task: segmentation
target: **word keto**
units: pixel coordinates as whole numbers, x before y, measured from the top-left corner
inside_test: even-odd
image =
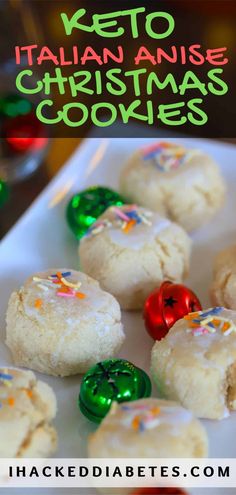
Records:
[[[174,31],[175,23],[173,16],[167,12],[153,12],[146,15],[146,10],[144,6],[139,8],[102,14],[96,14],[92,15],[90,25],[86,24],[80,22],[81,18],[85,16],[87,12],[86,9],[80,8],[70,19],[66,13],[62,13],[61,16],[67,36],[71,35],[74,29],[81,30],[90,33],[94,33],[100,36],[108,38],[116,38],[122,36],[125,32],[124,27],[118,25],[118,21],[125,17],[129,19],[129,29],[128,34],[132,36],[134,39],[139,37],[139,24],[145,26],[146,33],[150,38],[159,39],[167,38]],[[166,26],[164,30],[161,29],[157,31],[153,29],[153,21],[161,20],[161,25],[163,22],[164,19]],[[145,21],[143,18],[140,14],[145,14]]]
[[[107,48],[103,48],[101,54],[92,47],[88,46],[80,51],[78,46],[74,45],[67,54],[63,47],[59,48],[57,53],[53,51],[46,45],[41,48],[37,45],[23,46],[25,47],[15,46],[15,56],[16,64],[20,65],[22,61],[21,57],[23,54],[24,60],[24,65],[32,66],[36,64],[40,66],[46,62],[50,62],[55,66],[62,66],[81,65],[83,66],[90,62],[94,62],[100,66],[105,65],[111,62],[118,64],[122,64],[125,59],[125,52],[123,47],[119,45],[113,51]],[[165,60],[172,64],[178,63],[184,65],[189,62],[194,65],[202,65],[207,62],[211,65],[218,66],[227,64],[228,60],[224,55],[226,47],[203,50],[200,44],[193,44],[188,47],[182,46],[171,46],[168,51],[158,47],[155,52],[150,52],[146,46],[141,46],[133,58],[135,65],[139,65],[146,60],[152,65],[159,65]]]

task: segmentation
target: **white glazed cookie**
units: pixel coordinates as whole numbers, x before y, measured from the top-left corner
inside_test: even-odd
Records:
[[[10,458],[17,457],[48,457],[56,450],[57,444],[57,435],[55,430],[50,424],[56,413],[56,399],[53,391],[45,382],[37,381],[34,372],[7,368],[6,369],[0,368],[0,457]]]
[[[214,305],[221,305],[227,308],[236,310],[236,244],[226,249],[218,254],[215,260],[214,267],[214,280],[211,289],[211,293],[212,301]]]
[[[191,242],[185,231],[178,225],[146,209],[132,205],[125,205],[119,208],[115,207],[108,208],[82,239],[79,248],[79,255],[82,268],[85,272],[97,279],[103,288],[113,294],[124,309],[138,309],[142,308],[146,298],[152,290],[156,288],[165,279],[175,282],[181,282],[188,272]]]
[[[222,419],[228,416],[230,410],[236,410],[236,312],[219,307],[196,313],[191,313],[183,319],[179,320],[170,330],[164,339],[154,344],[151,359],[151,372],[154,380],[159,390],[160,395],[172,400],[177,400],[185,407],[193,411],[196,416],[211,419]]]
[[[120,189],[122,194],[130,200],[160,213],[183,226],[188,231],[192,231],[208,221],[223,204],[225,193],[225,186],[217,165],[212,158],[200,150],[186,149],[175,143],[163,143],[159,142],[141,149],[133,154],[122,171],[120,181]]]
[[[174,402],[153,398],[149,398],[127,403],[119,404],[113,403],[110,411],[104,419],[94,434],[92,434],[88,444],[89,456],[93,458],[99,457],[108,458],[159,458],[206,457],[208,449],[207,437],[204,429],[200,422],[194,418],[193,414]]]
[[[115,298],[101,289],[98,282],[83,273],[65,269],[52,269],[29,278],[20,290],[11,294],[7,312],[7,335],[6,342],[12,353],[15,364],[27,367],[47,374],[63,376],[86,372],[93,365],[99,361],[113,356],[120,348],[124,340],[124,336],[120,308]]]

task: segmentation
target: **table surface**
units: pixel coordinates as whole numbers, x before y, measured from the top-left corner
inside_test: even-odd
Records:
[[[137,146],[148,144],[138,140],[114,140],[110,143],[91,140],[82,147],[55,181],[44,193],[25,218],[0,246],[1,257],[0,270],[1,289],[0,294],[0,327],[4,332],[6,307],[10,293],[17,287],[19,287],[27,276],[51,266],[61,266],[65,263],[72,268],[78,268],[77,242],[69,231],[64,218],[65,207],[70,195],[77,190],[99,182],[104,183],[113,188],[117,188],[121,168],[124,162]],[[192,288],[202,302],[204,308],[209,307],[209,287],[212,281],[212,263],[217,251],[223,249],[235,240],[235,224],[233,212],[236,208],[235,183],[235,162],[236,148],[232,146],[222,146],[218,143],[205,140],[185,143],[181,139],[182,143],[192,147],[196,146],[202,148],[218,161],[227,182],[228,191],[226,204],[211,222],[193,234],[193,250],[190,276],[186,281],[186,285]],[[45,381],[54,389],[58,399],[58,413],[54,424],[59,433],[59,449],[57,453],[58,457],[82,457],[86,455],[87,437],[96,428],[81,415],[76,407],[80,381],[78,376],[62,379],[46,376]],[[149,373],[150,351],[153,343],[144,330],[143,321],[138,312],[123,312],[122,319],[127,336],[125,344],[119,354],[121,358],[128,359]],[[223,422],[205,421],[210,439],[210,456],[215,457],[235,457],[236,413]],[[192,495],[225,495],[232,492],[225,489],[216,488],[212,490],[198,489],[193,491]],[[0,349],[0,360],[4,366],[12,362],[6,348],[2,345]],[[39,489],[30,492],[31,495],[56,495],[55,490],[45,490]],[[9,495],[25,495],[25,491],[14,492]],[[76,489],[74,495],[87,493]],[[63,489],[62,494],[67,495],[70,491]],[[65,192],[65,185],[69,185],[70,191]],[[8,495],[7,490],[1,495]],[[87,492],[92,495],[91,489]]]
[[[11,187],[11,193],[10,198],[3,208],[0,209],[0,240],[6,234],[18,219],[30,205],[33,201],[45,187],[52,178],[64,164],[69,157],[80,143],[80,139],[61,139],[52,139],[49,151],[47,157],[35,173],[27,179]]]
[[[51,140],[50,148],[46,158],[35,174],[26,180],[15,185],[11,189],[11,195],[8,202],[0,211],[0,240],[6,234],[18,219],[30,205],[52,178],[64,164],[69,157],[80,143],[82,139],[74,138],[55,138]],[[236,144],[236,139],[226,140]]]

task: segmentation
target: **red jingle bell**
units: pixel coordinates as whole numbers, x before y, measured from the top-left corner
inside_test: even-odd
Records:
[[[156,340],[161,340],[168,332],[175,322],[191,312],[203,310],[200,302],[196,295],[192,291],[182,284],[175,284],[169,281],[167,281],[162,283],[159,289],[157,289],[150,294],[145,303],[144,310],[144,317],[146,329],[152,338]]]
[[[187,493],[181,489],[176,487],[167,488],[165,487],[150,487],[148,488],[142,488],[138,489],[130,494],[133,495],[187,495]]]
[[[43,125],[36,117],[32,111],[30,114],[17,116],[17,117],[7,119],[4,124],[3,129],[4,134],[6,142],[11,151],[19,153],[24,153],[30,150],[34,151],[41,148],[47,144],[48,139],[45,133]]]

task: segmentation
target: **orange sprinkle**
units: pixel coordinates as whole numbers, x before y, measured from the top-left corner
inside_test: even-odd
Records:
[[[151,413],[154,415],[156,415],[160,414],[161,410],[160,411],[160,407],[154,407],[151,409]]]
[[[160,142],[159,147],[166,148],[170,148],[174,146],[170,143],[168,142]]]
[[[8,400],[8,405],[11,407],[13,407],[15,403],[15,399],[13,397],[9,397]]]
[[[65,293],[71,292],[70,291],[69,287],[68,287],[64,285],[60,288],[60,292]]]
[[[77,292],[76,295],[76,297],[80,299],[84,299],[86,296],[86,295],[80,292]]]
[[[43,303],[42,299],[36,299],[34,305],[36,309],[40,309]]]
[[[194,313],[189,313],[189,314],[184,316],[184,319],[189,320],[193,319],[198,316],[199,316],[199,312],[192,312]]]
[[[138,430],[140,422],[139,416],[137,416],[133,419],[132,423],[132,427],[136,430]]]
[[[192,328],[198,328],[199,327],[199,323],[196,323],[190,319],[188,319],[184,317],[184,319],[188,320],[191,327]]]
[[[221,322],[219,319],[213,319],[212,321],[213,325],[217,327],[220,326]]]
[[[227,331],[230,327],[230,323],[228,322],[224,322],[222,329],[223,332]]]
[[[185,153],[184,152],[180,150],[181,151],[176,151],[175,154],[176,158],[182,158],[183,157]]]
[[[33,394],[32,390],[25,388],[20,389],[30,398],[32,398]]]
[[[137,222],[133,219],[131,219],[125,226],[123,229],[123,230],[127,235],[132,228],[133,228],[136,223]]]

